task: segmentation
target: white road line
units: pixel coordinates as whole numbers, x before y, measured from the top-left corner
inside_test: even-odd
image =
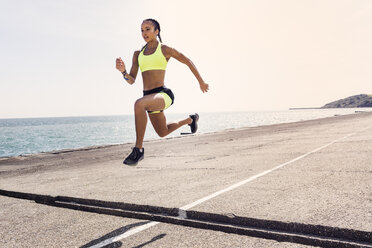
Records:
[[[181,210],[187,210],[218,196],[222,194],[235,189],[254,180],[266,175],[283,167],[306,157],[327,147],[333,144],[356,134],[364,131],[372,127],[370,126],[356,132],[351,133],[345,136],[335,140],[327,144],[313,150],[296,158],[265,171],[251,177],[222,190],[216,192],[187,205],[180,208],[180,218],[186,218],[186,212]],[[128,231],[121,235],[105,240],[100,243],[90,247],[91,248],[100,248],[112,243],[119,241],[139,232],[143,231],[160,223],[158,222],[151,222]]]
[[[128,237],[132,235],[145,230],[158,224],[160,223],[158,222],[151,222],[146,224],[145,224],[133,229],[126,232],[118,236],[107,239],[95,245],[90,247],[91,248],[100,248],[108,245],[115,242],[119,241]]]

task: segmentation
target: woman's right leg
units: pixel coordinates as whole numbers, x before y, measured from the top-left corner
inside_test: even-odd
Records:
[[[164,100],[162,96],[158,94],[154,94],[152,95],[148,95],[141,98],[137,100],[134,107],[135,115],[136,137],[136,144],[135,146],[140,149],[142,148],[143,144],[144,137],[147,124],[147,115],[146,111],[150,109],[152,110],[163,109],[165,105]]]
[[[137,100],[135,106],[135,118],[136,138],[136,142],[135,147],[139,148],[140,150],[143,146],[143,142],[146,128],[147,124],[147,115],[145,107],[143,106],[139,100]]]
[[[165,105],[164,100],[161,95],[157,96],[156,94],[151,94],[153,95],[148,95],[141,98],[137,100],[134,106],[135,115],[136,137],[136,144],[132,151],[128,156],[123,162],[128,165],[134,166],[141,160],[144,158],[143,140],[144,138],[147,122],[147,115],[146,110],[152,109],[163,109]]]

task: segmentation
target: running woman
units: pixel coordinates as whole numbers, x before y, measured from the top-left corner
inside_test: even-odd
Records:
[[[180,121],[167,124],[163,110],[168,108],[174,103],[174,96],[171,90],[165,87],[164,82],[166,67],[169,59],[173,57],[180,62],[188,66],[198,81],[201,91],[204,93],[209,90],[209,85],[205,83],[192,61],[175,49],[162,44],[160,33],[160,25],[155,19],[147,19],[142,22],[141,28],[142,36],[147,44],[139,51],[135,51],[132,60],[132,67],[129,73],[126,71],[126,67],[123,61],[120,57],[116,59],[116,67],[122,74],[125,80],[130,84],[134,84],[138,71],[139,67],[141,71],[143,80],[143,97],[138,99],[134,105],[136,133],[136,143],[130,155],[122,162],[127,165],[134,166],[144,158],[144,152],[143,143],[147,122],[147,116],[146,111],[155,130],[160,137],[164,137],[184,125],[189,125],[191,129],[191,133],[195,133],[198,127],[197,123],[199,118],[198,114],[194,114]]]

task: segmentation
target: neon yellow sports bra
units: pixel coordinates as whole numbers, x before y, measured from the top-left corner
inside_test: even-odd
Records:
[[[138,57],[138,61],[141,72],[143,72],[151,70],[166,70],[166,67],[168,62],[162,52],[161,48],[161,44],[159,41],[156,51],[152,54],[148,55],[144,55],[144,49],[141,51]]]

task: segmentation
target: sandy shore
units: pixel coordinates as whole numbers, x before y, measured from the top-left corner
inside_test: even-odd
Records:
[[[145,159],[136,167],[123,166],[122,161],[129,151],[132,144],[128,144],[63,151],[0,159],[0,189],[56,196],[61,195],[65,196],[175,208],[183,207],[267,171],[267,173],[192,206],[192,210],[217,214],[231,214],[249,218],[351,229],[370,233],[372,229],[372,113],[360,113],[351,115],[299,122],[233,130],[145,142]],[[101,215],[41,205],[34,202],[0,196],[0,246],[9,247],[78,247],[99,242],[142,225],[144,220]],[[115,242],[123,247],[138,247],[142,244],[151,247],[308,247],[303,245],[239,235],[167,224],[161,224]]]

